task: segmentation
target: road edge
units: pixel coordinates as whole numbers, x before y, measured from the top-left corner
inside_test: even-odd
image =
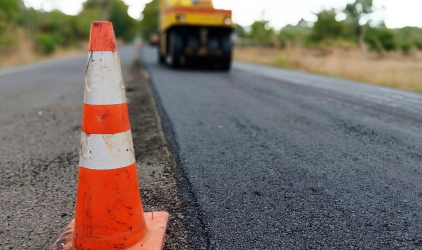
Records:
[[[149,67],[146,63],[145,57],[142,48],[139,53],[139,56],[145,69],[149,75],[148,81],[151,88],[154,100],[153,100],[157,108],[159,115],[159,121],[164,132],[166,140],[169,142],[170,151],[173,155],[180,173],[180,177],[177,184],[179,193],[185,204],[185,208],[184,215],[186,216],[188,224],[188,238],[191,246],[195,249],[209,249],[210,245],[210,234],[205,222],[204,221],[204,213],[199,205],[197,201],[198,199],[194,192],[191,184],[188,178],[180,157],[180,153],[179,146],[176,139],[177,138],[173,124],[164,106],[155,83],[152,77]]]

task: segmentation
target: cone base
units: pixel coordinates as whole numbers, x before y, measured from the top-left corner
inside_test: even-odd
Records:
[[[139,242],[133,246],[124,250],[162,250],[164,246],[165,240],[166,230],[169,220],[169,214],[166,212],[156,212],[152,213],[144,213],[145,220],[148,230],[148,234]],[[60,237],[50,249],[51,250],[78,250],[72,245],[73,238],[74,220],[72,220]]]

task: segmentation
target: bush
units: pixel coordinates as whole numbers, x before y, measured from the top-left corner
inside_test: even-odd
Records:
[[[288,47],[288,45],[303,45],[304,43],[307,39],[309,35],[310,31],[310,29],[306,27],[287,25],[287,26],[281,29],[277,37],[281,47],[284,48]]]
[[[296,39],[296,33],[291,29],[284,28],[282,29],[281,29],[278,35],[278,38],[280,42],[282,47],[287,47],[285,46],[289,43],[294,43]]]
[[[376,51],[380,52],[383,51],[390,51],[397,50],[399,46],[399,44],[396,33],[393,32],[393,31],[386,28],[370,28],[372,29],[368,29],[366,33],[364,38],[366,43],[368,44],[370,49]]]
[[[414,44],[417,49],[422,50],[422,38],[418,38],[414,40]]]
[[[318,43],[328,39],[336,39],[345,37],[346,26],[344,21],[338,22],[336,19],[336,13],[334,9],[329,10],[324,10],[317,14],[316,14],[318,19],[315,23],[312,29],[312,33],[308,40],[312,43]]]
[[[400,45],[401,49],[403,53],[403,54],[407,55],[410,54],[411,51],[413,47],[413,43],[408,41],[404,41],[406,42],[402,42]]]
[[[256,21],[251,25],[251,29],[248,35],[248,38],[252,39],[257,45],[266,46],[272,46],[274,43],[274,38],[275,32],[274,34],[274,29],[269,26],[269,22],[264,20],[260,20],[262,21]]]
[[[137,25],[136,21],[127,14],[128,6],[124,2],[120,1],[112,1],[111,6],[111,10],[109,14],[109,19],[113,24],[115,34],[117,38],[122,38],[126,42],[130,41],[134,38],[136,31],[136,25]]]
[[[54,51],[56,47],[56,43],[54,37],[48,34],[43,33],[39,33],[37,36],[38,44],[40,48],[40,51],[45,55],[50,54]]]

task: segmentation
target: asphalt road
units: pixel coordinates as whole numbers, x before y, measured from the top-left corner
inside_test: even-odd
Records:
[[[150,72],[152,84],[164,127],[171,142],[182,176],[179,180],[179,193],[183,196],[186,207],[184,214],[171,215],[177,218],[187,218],[192,249],[404,249],[422,249],[422,142],[422,95],[319,76],[235,62],[232,72],[226,73],[212,71],[184,70],[175,71],[157,64],[155,50],[145,46],[143,52],[144,61]],[[86,55],[0,70],[0,249],[47,249],[73,217],[77,168]],[[145,116],[135,116],[141,109],[132,108],[140,102],[132,99],[137,95],[136,78],[129,70],[137,56],[131,46],[120,49],[124,80],[135,85],[129,94],[132,128],[135,132],[148,128],[137,125]],[[157,150],[152,147],[146,149],[138,163],[141,168],[151,164],[157,156],[153,152],[164,154],[164,149]],[[151,197],[162,192],[155,184]],[[148,140],[150,135],[137,136]],[[162,182],[169,188],[168,180]]]
[[[209,71],[171,70],[156,63],[156,50],[144,47],[143,58],[149,70],[167,134],[172,142],[179,166],[188,183],[181,190],[191,208],[187,214],[190,218],[191,238],[194,242],[193,249],[390,249],[422,249],[422,96],[418,94],[314,75],[235,62],[231,73]]]
[[[86,55],[60,59],[0,70],[0,249],[45,249],[54,242],[63,228],[73,218],[76,184],[83,92],[84,73],[86,61]]]

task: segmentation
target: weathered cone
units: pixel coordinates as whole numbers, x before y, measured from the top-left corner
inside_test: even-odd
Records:
[[[167,212],[148,213],[144,215],[140,195],[134,151],[126,101],[125,91],[113,28],[111,22],[93,22],[91,28],[88,64],[86,70],[86,78],[82,124],[79,170],[75,218],[52,249],[105,250],[111,249],[158,250],[163,248],[166,228],[169,217]]]

